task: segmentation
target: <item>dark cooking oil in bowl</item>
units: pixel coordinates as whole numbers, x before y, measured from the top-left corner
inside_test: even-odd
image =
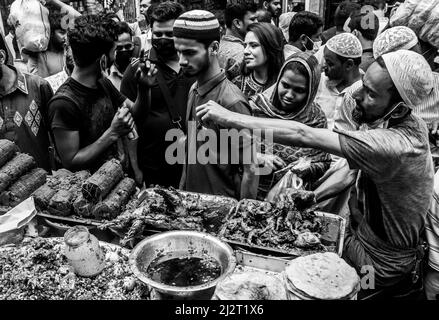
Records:
[[[220,263],[214,258],[207,255],[198,256],[188,255],[185,251],[185,255],[174,253],[159,257],[153,260],[147,268],[146,272],[149,278],[157,282],[172,286],[181,287],[196,286],[211,282],[221,276],[222,270]]]

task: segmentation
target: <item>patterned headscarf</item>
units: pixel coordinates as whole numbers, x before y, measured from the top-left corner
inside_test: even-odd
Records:
[[[358,58],[362,57],[363,49],[361,43],[358,38],[354,35],[350,33],[341,33],[331,38],[326,44],[326,46],[329,50],[342,57],[349,58]]]
[[[378,36],[373,45],[373,54],[375,59],[384,54],[390,52],[402,49],[411,50],[418,42],[418,38],[413,30],[407,27],[403,26],[399,26],[388,29]]]
[[[407,50],[398,50],[398,51],[387,53],[382,56],[392,80],[405,103],[412,109],[422,103],[424,98],[432,93],[433,90],[434,76],[430,66],[423,56],[415,52]]]
[[[321,77],[321,71],[317,59],[309,53],[301,52],[292,55],[283,65],[280,71],[276,84],[271,87],[262,93],[257,95],[251,102],[252,107],[255,107],[261,110],[270,117],[288,120],[296,119],[307,107],[314,103]],[[306,69],[308,71],[309,85],[307,101],[300,111],[291,114],[287,114],[276,107],[278,105],[277,90],[278,86],[287,66],[294,62],[302,64]]]

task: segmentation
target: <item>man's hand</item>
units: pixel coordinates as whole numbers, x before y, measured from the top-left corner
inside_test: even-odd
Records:
[[[257,157],[258,163],[261,167],[262,164],[262,166],[270,168],[272,172],[279,170],[285,167],[286,163],[279,157],[275,155],[257,153]]]
[[[196,108],[196,114],[198,119],[203,123],[208,124],[209,122],[213,122],[221,125],[226,126],[227,120],[233,117],[234,113],[226,109],[217,103],[211,100],[206,103],[201,105]]]
[[[136,80],[139,86],[142,87],[151,88],[156,82],[156,77],[158,70],[155,65],[148,60],[145,60],[144,51],[145,50],[142,50],[140,56],[139,65],[135,75]]]
[[[392,9],[391,10],[390,14],[389,15],[390,18],[395,14],[401,4],[401,2],[395,2]]]
[[[116,114],[113,119],[110,128],[111,133],[115,139],[116,138],[122,137],[124,136],[131,132],[134,127],[134,120],[128,108],[121,108]]]

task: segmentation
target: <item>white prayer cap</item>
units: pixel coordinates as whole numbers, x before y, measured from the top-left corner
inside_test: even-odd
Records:
[[[403,26],[391,27],[393,28],[388,29],[379,35],[374,42],[373,47],[373,54],[375,59],[384,54],[389,52],[398,50],[403,49],[409,50],[413,48],[418,43],[418,39],[414,31],[407,27]]]
[[[399,50],[381,55],[392,80],[405,103],[412,108],[422,103],[423,99],[431,94],[433,89],[434,77],[433,72],[430,66],[423,56],[413,51],[405,50]]]
[[[349,58],[358,58],[362,57],[363,50],[361,43],[358,38],[354,35],[350,33],[342,33],[333,37],[326,43],[326,47],[331,51],[342,57]]]

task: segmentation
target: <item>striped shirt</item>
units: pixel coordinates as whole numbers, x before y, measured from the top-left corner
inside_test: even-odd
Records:
[[[426,235],[429,246],[429,266],[438,271],[439,271],[439,169],[434,176],[434,192],[433,197],[430,208],[428,211],[426,219]]]

